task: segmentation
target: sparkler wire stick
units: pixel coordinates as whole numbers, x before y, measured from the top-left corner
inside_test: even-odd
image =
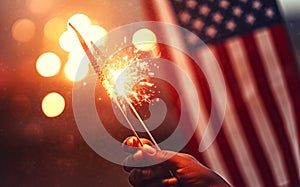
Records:
[[[123,115],[130,127],[133,133],[136,137],[141,145],[142,147],[143,145],[143,144],[139,136],[136,131],[135,131],[133,126],[131,122],[130,121],[121,107],[117,99],[116,98],[116,103],[119,109]]]
[[[125,99],[128,104],[134,113],[135,115],[138,119],[144,129],[155,146],[158,150],[161,150],[156,141],[149,130],[145,124],[136,110],[132,104],[126,96]]]

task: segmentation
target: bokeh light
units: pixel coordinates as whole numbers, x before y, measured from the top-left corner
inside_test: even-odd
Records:
[[[107,33],[107,31],[103,28],[97,25],[92,25],[88,27],[87,28],[87,29],[83,31],[82,35],[87,37],[85,37],[87,41],[93,41],[93,42],[98,44],[102,44],[107,40],[105,40],[106,38],[105,37]],[[90,42],[87,44],[90,45]]]
[[[66,76],[69,80],[74,81],[79,81],[86,77],[89,71],[89,67],[87,63],[84,61],[82,61],[83,58],[85,54],[80,52],[73,52],[75,53],[71,53],[70,52],[69,59],[65,65],[64,70]]]
[[[68,23],[72,23],[72,25],[80,31],[80,30],[85,28],[91,25],[91,21],[89,17],[84,14],[76,14],[72,16],[71,16],[68,21]],[[70,26],[68,24],[67,27],[71,30]]]
[[[89,71],[89,67],[87,63],[83,62],[85,64],[80,64],[85,55],[85,53],[81,46],[76,34],[72,28],[68,24],[67,28],[69,30],[65,31],[60,35],[59,40],[60,47],[67,52],[69,52],[69,56],[68,60],[65,65],[64,70],[66,77],[71,81],[78,81],[83,79],[87,75]],[[91,21],[89,17],[84,14],[76,14],[71,16],[67,23],[71,23],[80,33],[83,37],[89,47],[91,47],[91,42],[99,44],[104,43],[106,38],[107,31],[103,28],[98,25],[91,25]],[[53,22],[55,26],[55,21],[53,21]]]
[[[51,40],[53,41],[57,41],[60,37],[62,33],[66,30],[66,21],[64,19],[57,17],[51,19],[45,24],[44,29],[44,34],[46,38]]]
[[[47,13],[45,12],[49,11],[53,4],[53,1],[51,0],[27,0],[26,3],[27,6],[29,10],[33,13]]]
[[[103,28],[97,25],[91,25],[91,21],[89,17],[83,14],[74,14],[68,21],[68,23],[72,23],[72,24],[80,33],[87,42],[87,46],[91,47],[90,41],[91,42],[92,40],[95,44],[96,43],[100,44],[105,42],[105,37],[107,33],[107,31]],[[80,51],[83,52],[82,48],[73,29],[72,30],[68,24],[68,30],[62,33],[59,39],[59,43],[62,49],[68,52]]]
[[[13,38],[17,41],[20,42],[26,42],[32,39],[35,33],[36,28],[34,22],[30,21],[32,20],[27,19],[23,18],[25,19],[19,19],[16,21],[14,23],[11,30]]]
[[[46,77],[50,77],[55,75],[60,71],[61,65],[61,61],[60,59],[55,53],[51,52],[47,52],[45,53],[44,53],[37,59],[36,66],[37,71],[41,76]]]
[[[85,53],[81,46],[76,34],[72,28],[68,24],[68,30],[62,33],[59,38],[59,43],[62,49],[69,53],[69,57],[66,63],[64,68],[64,72],[67,78],[71,81],[79,81],[83,79],[87,75],[89,71],[89,67],[87,63],[83,62],[85,64],[80,64],[82,60],[85,55]],[[68,23],[71,23],[80,33],[83,37],[89,47],[91,47],[91,42],[99,44],[103,44],[106,39],[105,37],[107,33],[105,29],[98,25],[91,25],[91,21],[89,17],[84,14],[75,14],[69,18]]]
[[[137,31],[133,34],[132,41],[133,45],[137,48],[143,51],[149,51],[153,49],[156,45],[157,41],[156,35],[150,30],[145,28]]]
[[[66,52],[79,51],[80,51],[81,47],[76,35],[73,31],[67,30],[69,31],[66,31],[61,35],[59,39],[59,43],[62,49],[66,51]]]
[[[50,92],[52,93],[47,94],[44,98],[42,102],[42,110],[44,114],[48,117],[56,117],[58,116],[64,111],[65,107],[65,99],[59,94],[55,92]]]

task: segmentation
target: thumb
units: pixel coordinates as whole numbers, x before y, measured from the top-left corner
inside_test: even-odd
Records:
[[[146,160],[150,163],[154,165],[158,164],[163,163],[163,165],[167,165],[168,166],[176,164],[177,161],[179,156],[178,156],[177,152],[162,150],[155,149],[155,148],[148,145],[144,145],[141,150],[141,157]]]

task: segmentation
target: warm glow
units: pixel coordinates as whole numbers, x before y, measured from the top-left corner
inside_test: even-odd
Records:
[[[84,30],[82,34],[86,39],[88,41],[93,41],[95,43],[99,44],[103,44],[105,42],[105,38],[104,37],[107,33],[107,31],[103,28],[97,25],[92,25],[88,27],[87,26],[86,30]],[[101,42],[99,41],[101,38]]]
[[[19,42],[26,42],[30,40],[31,40],[35,33],[35,25],[31,20],[27,19],[19,19],[13,24],[11,32],[14,39]]]
[[[62,49],[66,51],[67,52],[77,51],[81,50],[81,47],[76,35],[73,31],[67,30],[69,31],[66,31],[61,35],[59,39],[59,43]]]
[[[113,100],[121,100],[126,98],[130,99],[133,103],[137,104],[141,104],[143,102],[150,102],[152,97],[155,92],[153,89],[155,85],[151,83],[148,76],[154,74],[149,67],[148,62],[140,60],[143,58],[141,51],[137,51],[135,47],[131,46],[119,51],[113,56],[108,59],[104,65],[101,72],[100,77],[101,82],[107,93]]]
[[[89,17],[84,14],[76,14],[72,16],[71,16],[68,21],[68,23],[72,23],[72,25],[80,31],[85,28],[91,25],[91,21]],[[71,30],[72,30],[69,25],[67,25],[70,31]]]
[[[69,53],[69,58],[66,64],[65,63],[64,71],[67,78],[72,81],[77,81],[81,80],[88,74],[89,68],[88,64],[84,63],[86,64],[80,64],[84,56],[86,56],[84,51],[81,46],[76,34],[73,29],[72,30],[68,24],[68,30],[62,33],[59,39],[59,43],[62,49]],[[78,30],[83,37],[89,47],[91,47],[91,42],[99,44],[105,42],[104,36],[105,37],[107,33],[105,29],[97,25],[91,25],[91,21],[89,17],[83,14],[74,14],[67,22],[70,23]]]
[[[103,87],[104,87],[108,94],[111,98],[115,98],[122,95],[128,95],[131,89],[128,87],[132,86],[134,86],[129,83],[135,81],[135,79],[131,79],[130,76],[124,77],[122,77],[128,75],[127,70],[126,72],[126,67],[134,63],[137,59],[137,55],[133,53],[133,56],[129,55],[132,54],[133,47],[129,49],[125,48],[118,53],[116,54],[106,62],[102,70],[101,77]],[[119,78],[119,77],[122,73],[123,76]],[[125,86],[129,84],[131,86]]]
[[[49,52],[42,54],[37,60],[36,64],[36,68],[38,72],[41,76],[48,77],[50,77],[56,75],[60,70],[61,65],[61,61],[59,57],[54,53],[50,52]]]
[[[92,41],[95,43],[100,44],[105,42],[105,40],[104,36],[106,35],[107,31],[103,28],[99,26],[93,25],[91,27],[91,25],[84,28],[83,27],[80,31],[81,34],[86,41],[88,46],[91,47],[90,41],[91,42]],[[61,48],[68,52],[78,51],[82,51],[83,52],[82,48],[74,31],[72,30],[68,30],[63,33],[59,39],[59,41]],[[101,42],[100,40],[101,38]]]
[[[114,89],[113,97],[116,96],[120,96],[127,97],[129,91],[127,87],[128,87],[128,81],[132,81],[128,78],[131,77],[127,74],[126,70],[124,73],[123,71],[125,70],[120,69],[118,69],[114,71],[111,71],[111,73],[113,76],[113,81],[115,84],[113,89]]]
[[[53,1],[51,0],[27,0],[26,3],[27,6],[29,10],[33,13],[44,13],[49,10],[52,6],[53,5]]]
[[[81,61],[84,56],[84,54],[80,52],[74,52],[69,55],[69,59],[65,65],[64,70],[66,76],[69,80],[73,81],[77,81],[81,80],[87,75],[89,71],[89,67],[87,63],[85,61]]]
[[[68,54],[68,60],[75,60],[80,62],[85,56],[86,55],[83,49],[82,50],[76,51],[69,53]]]
[[[66,21],[64,19],[57,17],[55,17],[47,22],[44,28],[44,33],[45,37],[51,40],[56,41],[60,38],[61,34],[66,30]]]
[[[156,45],[157,41],[156,36],[151,30],[147,29],[141,29],[137,31],[136,31],[133,36],[132,38],[132,42],[135,47],[143,51],[148,51],[153,49]]]
[[[73,30],[71,29],[69,25],[67,25],[68,30],[64,32],[63,33],[60,37],[59,39],[59,43],[62,49],[68,52],[80,51],[81,49],[81,47],[77,37]],[[75,14],[69,18],[68,23],[72,23],[72,25],[78,29],[81,32],[85,31],[87,28],[91,26],[91,21],[88,16],[87,16],[83,14]],[[84,35],[83,35],[84,37],[86,36]]]
[[[63,111],[65,107],[65,101],[63,97],[59,94],[55,92],[50,92],[52,93],[47,94],[44,98],[42,102],[42,110],[44,114],[48,117],[55,117],[60,115]]]

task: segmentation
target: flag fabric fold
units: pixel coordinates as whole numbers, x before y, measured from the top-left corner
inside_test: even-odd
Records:
[[[209,49],[198,46],[192,35],[183,35],[179,33],[171,38],[178,40],[190,51],[196,55],[209,66],[209,62],[213,60],[207,53],[213,53],[222,71],[226,86],[226,111],[222,128],[213,144],[205,152],[198,153],[198,144],[201,139],[201,133],[196,133],[187,146],[188,151],[208,166],[222,175],[235,186],[295,186],[300,184],[300,162],[299,139],[300,109],[300,101],[299,76],[296,63],[285,27],[283,18],[281,16],[275,0],[239,0],[235,1],[223,0],[174,0],[164,1],[152,0],[145,2],[144,11],[147,19],[166,22],[179,25],[195,34],[206,43]],[[209,117],[210,101],[206,96],[209,90],[201,87],[201,81],[196,72],[196,80],[199,80],[199,94],[204,107],[203,116]],[[174,59],[180,59],[176,53],[172,54]],[[209,71],[213,76],[214,68]]]

